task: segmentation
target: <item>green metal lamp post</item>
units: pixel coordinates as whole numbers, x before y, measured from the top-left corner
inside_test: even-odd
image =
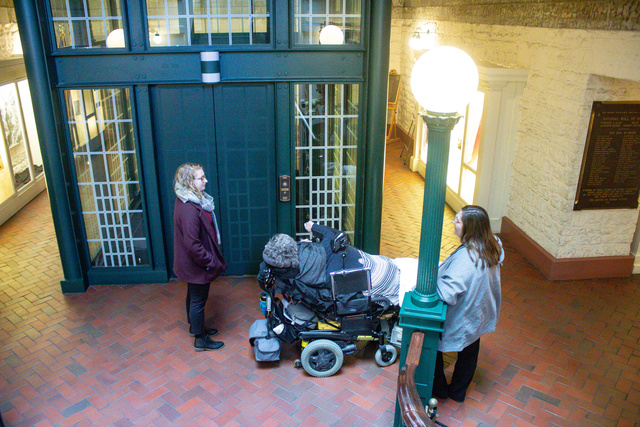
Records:
[[[464,109],[477,89],[478,81],[478,71],[472,59],[462,50],[452,47],[438,47],[423,54],[415,64],[411,77],[411,86],[414,96],[425,111],[420,114],[428,128],[428,145],[421,232],[420,239],[417,282],[415,290],[405,294],[400,313],[399,325],[403,328],[400,367],[404,366],[412,334],[416,329],[425,333],[419,367],[416,371],[415,382],[420,398],[425,405],[431,397],[439,336],[443,328],[447,308],[438,297],[436,289],[444,212],[450,132],[462,116],[456,112]],[[402,422],[399,404],[397,401],[394,425],[400,426]]]

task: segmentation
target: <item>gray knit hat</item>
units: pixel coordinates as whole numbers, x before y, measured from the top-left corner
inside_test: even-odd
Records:
[[[265,263],[273,267],[280,268],[295,268],[299,267],[298,250],[296,241],[288,235],[284,234],[275,234],[265,246],[262,256]]]

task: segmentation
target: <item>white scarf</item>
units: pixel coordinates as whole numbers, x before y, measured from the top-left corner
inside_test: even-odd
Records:
[[[218,244],[221,244],[221,238],[214,210],[215,208],[213,197],[204,191],[201,193],[202,197],[200,198],[191,190],[182,186],[176,182],[174,186],[174,190],[177,197],[184,203],[191,202],[200,206],[206,211],[211,213],[218,240]]]

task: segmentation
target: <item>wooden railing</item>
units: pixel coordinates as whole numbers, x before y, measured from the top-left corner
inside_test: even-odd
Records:
[[[401,413],[402,419],[405,425],[411,427],[436,427],[434,421],[430,419],[420,398],[416,388],[414,375],[419,364],[424,340],[424,333],[419,331],[414,331],[412,334],[409,348],[405,362],[399,373],[398,380],[398,401]]]

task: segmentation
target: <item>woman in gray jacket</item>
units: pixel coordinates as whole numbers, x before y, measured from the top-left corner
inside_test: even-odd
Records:
[[[466,391],[472,380],[477,365],[481,336],[495,330],[501,302],[500,265],[504,258],[504,253],[500,240],[492,234],[487,212],[482,207],[470,205],[462,208],[453,221],[456,235],[461,240],[461,244],[439,267],[438,273],[437,290],[440,299],[448,305],[444,327],[439,344],[436,361],[433,394],[442,399],[450,398],[459,402],[464,402]],[[446,380],[443,367],[443,352],[459,352],[450,385]]]

